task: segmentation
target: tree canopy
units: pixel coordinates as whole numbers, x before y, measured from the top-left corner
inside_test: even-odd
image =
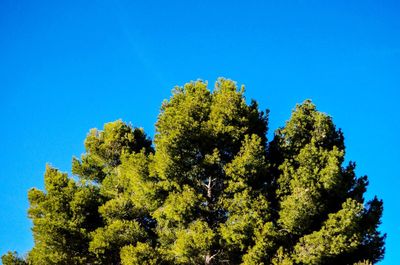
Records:
[[[45,187],[43,191],[33,188],[28,193],[30,205],[28,213],[33,222],[34,247],[23,259],[15,252],[9,252],[2,257],[3,264],[120,264],[124,265],[143,264],[221,264],[266,265],[373,264],[383,258],[385,236],[378,231],[383,208],[382,201],[376,198],[365,202],[364,194],[368,184],[367,176],[356,177],[354,161],[344,165],[345,149],[343,133],[335,127],[331,117],[317,110],[309,99],[296,106],[286,124],[275,132],[273,139],[267,140],[268,111],[261,111],[256,101],[246,102],[244,87],[238,88],[235,82],[220,78],[211,92],[206,82],[196,81],[174,89],[171,98],[163,102],[156,126],[154,141],[150,140],[142,129],[133,127],[120,120],[105,124],[103,130],[91,129],[85,140],[85,154],[72,160],[72,177],[47,164],[44,177]]]

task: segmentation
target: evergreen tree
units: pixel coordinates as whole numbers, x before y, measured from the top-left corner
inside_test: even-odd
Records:
[[[273,172],[278,173],[274,175],[276,192],[274,205],[278,214],[276,218],[276,230],[281,231],[280,236],[283,240],[279,250],[279,260],[284,263],[293,264],[349,264],[367,259],[373,262],[378,261],[383,255],[384,236],[381,236],[377,230],[382,212],[382,202],[376,198],[364,204],[363,194],[368,183],[366,176],[357,179],[354,172],[355,164],[351,162],[346,167],[342,167],[344,159],[344,140],[341,130],[336,130],[331,118],[325,114],[317,111],[314,105],[310,101],[306,101],[302,104],[297,106],[285,127],[278,130],[270,148],[270,156],[275,158]]]
[[[255,100],[247,104],[244,94],[244,87],[238,88],[232,80],[219,79],[211,92],[207,87],[207,83],[196,81],[174,89],[171,98],[163,103],[156,127],[154,147],[143,131],[119,121],[106,124],[103,131],[92,129],[85,140],[86,153],[79,159],[73,158],[72,171],[77,178],[71,178],[48,165],[45,175],[45,192],[33,188],[29,193],[29,216],[33,221],[34,248],[29,253],[26,262],[11,251],[2,257],[4,264],[152,264],[258,264],[302,265],[333,264],[372,264],[382,259],[384,252],[384,237],[378,230],[382,213],[382,201],[376,198],[366,202],[363,197],[368,183],[367,176],[355,177],[355,162],[344,166],[345,147],[343,133],[336,128],[329,116],[318,111],[309,100],[296,107],[284,127],[277,130],[272,141],[267,141],[268,112],[260,111]]]
[[[121,157],[142,150],[147,153],[152,151],[151,143],[141,129],[135,129],[119,120],[105,125],[103,132],[92,128],[85,141],[86,152],[80,160],[73,158],[72,171],[78,178],[78,182],[50,166],[46,167],[44,192],[37,189],[30,190],[28,196],[30,203],[29,216],[33,222],[33,232],[35,245],[28,255],[28,261],[32,264],[119,264],[119,241],[133,236],[135,225],[124,219],[131,209],[117,209],[117,197],[121,195],[120,189],[125,186],[114,187],[118,180],[117,168],[121,163]],[[110,221],[110,216],[112,211],[121,218],[115,222]],[[131,238],[124,241],[131,242]]]
[[[35,189],[31,189],[28,194],[30,204],[29,215],[33,222],[33,233],[35,245],[28,255],[28,261],[32,264],[92,264],[94,256],[88,250],[88,244],[90,240],[88,233],[101,223],[96,212],[99,204],[100,197],[97,189],[90,185],[84,183],[79,183],[68,177],[66,173],[62,173],[48,165],[45,174],[45,192]]]
[[[156,126],[157,132],[155,139],[156,153],[154,159],[154,175],[158,177],[164,196],[163,201],[153,215],[157,222],[158,252],[171,264],[215,264],[226,261],[237,263],[249,244],[253,241],[252,236],[256,227],[268,218],[268,204],[262,191],[267,182],[265,150],[267,123],[267,116],[259,111],[256,103],[247,106],[244,96],[244,88],[238,90],[235,83],[229,80],[219,79],[212,94],[203,82],[190,83],[181,88],[176,88],[171,99],[164,103]]]
[[[27,264],[23,258],[18,257],[18,253],[14,251],[15,252],[8,251],[7,253],[2,256],[2,264],[5,265],[25,265]]]
[[[137,241],[138,239],[147,237],[146,231],[141,227],[140,220],[143,220],[142,210],[134,205],[131,196],[131,184],[134,180],[125,174],[121,173],[123,166],[121,164],[124,160],[128,160],[134,166],[136,161],[129,160],[130,157],[141,156],[146,157],[153,152],[151,140],[149,140],[142,129],[132,127],[119,120],[105,125],[102,131],[92,129],[85,140],[86,154],[82,155],[81,160],[73,158],[73,173],[77,175],[82,179],[88,179],[94,182],[102,199],[96,210],[105,224],[98,226],[96,230],[90,232],[90,238],[89,249],[90,253],[95,255],[97,264],[120,264],[120,248],[124,246]]]

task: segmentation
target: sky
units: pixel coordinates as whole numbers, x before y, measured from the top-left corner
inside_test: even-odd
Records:
[[[90,128],[102,128],[104,123],[121,119],[137,127],[143,127],[150,136],[154,136],[154,127],[162,101],[170,97],[172,89],[192,80],[207,80],[211,89],[218,77],[226,77],[246,86],[246,99],[257,99],[261,109],[270,109],[270,139],[274,130],[284,125],[296,104],[311,98],[318,109],[332,116],[336,126],[344,131],[347,161],[356,161],[358,176],[368,175],[370,182],[366,198],[371,198],[376,195],[384,201],[384,212],[380,230],[387,234],[385,259],[378,264],[385,265],[399,264],[400,258],[399,194],[400,180],[399,166],[400,96],[400,1],[319,1],[315,0],[269,1],[139,1],[135,0],[95,1],[58,1],[0,0],[0,254],[13,249],[24,255],[33,245],[30,221],[27,217],[27,192],[31,187],[43,188],[43,175],[46,163],[70,173],[72,156],[80,156],[84,151],[83,141]]]

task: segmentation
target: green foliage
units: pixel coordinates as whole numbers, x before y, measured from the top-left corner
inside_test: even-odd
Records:
[[[324,263],[324,259],[328,259],[343,253],[348,253],[355,249],[361,244],[362,237],[359,233],[358,225],[360,221],[363,205],[351,199],[348,199],[343,205],[341,210],[335,213],[330,214],[320,230],[304,236],[299,241],[295,246],[294,258],[298,263],[309,264],[320,264]]]
[[[81,177],[100,182],[108,175],[114,171],[121,162],[120,157],[122,153],[129,153],[138,152],[143,149],[147,152],[152,152],[151,142],[146,136],[142,129],[133,128],[129,125],[125,124],[120,120],[117,121],[108,123],[104,125],[104,130],[100,131],[96,129],[91,129],[85,140],[85,148],[87,153],[81,156],[81,161],[74,157],[72,164],[72,172]]]
[[[119,253],[121,247],[134,243],[141,239],[145,239],[145,234],[139,223],[135,221],[124,221],[116,220],[111,223],[105,227],[98,228],[95,232],[92,233],[93,239],[90,243],[89,250],[96,254],[97,258],[100,259],[102,264],[112,264],[119,259],[120,254]]]
[[[32,229],[35,243],[34,247],[28,256],[28,261],[33,264],[84,264],[90,262],[93,257],[88,250],[89,239],[88,234],[95,227],[101,225],[101,220],[96,212],[100,199],[98,187],[83,183],[77,183],[65,174],[47,165],[45,176],[45,192],[35,189],[31,189],[28,194],[30,205],[29,212],[29,216],[33,221],[33,227]]]
[[[206,222],[197,220],[188,225],[186,228],[176,229],[176,239],[174,243],[169,250],[169,254],[174,261],[172,262],[175,264],[200,264],[204,262],[204,257],[209,254],[210,248],[212,247],[215,236],[215,234]]]
[[[378,230],[383,209],[382,202],[376,198],[367,202],[363,198],[368,183],[367,176],[357,178],[355,174],[355,162],[343,167],[345,152],[343,135],[335,126],[329,116],[318,111],[310,101],[297,105],[285,126],[277,130],[272,141],[267,141],[268,112],[260,111],[255,100],[248,104],[244,96],[244,87],[238,88],[235,82],[220,78],[211,92],[203,81],[196,81],[174,89],[171,98],[163,103],[156,125],[154,148],[142,129],[133,128],[119,120],[105,125],[102,131],[91,129],[85,141],[86,152],[80,159],[74,158],[72,164],[73,177],[47,166],[45,176],[45,191],[33,189],[28,194],[30,203],[29,216],[32,220],[35,245],[26,258],[27,264],[163,264],[234,264],[255,265],[372,264],[382,259],[384,252],[384,238]],[[10,252],[1,259],[9,264],[24,264],[24,260]]]
[[[126,246],[121,249],[121,261],[122,265],[134,265],[138,264],[147,265],[159,265],[163,263],[163,262],[154,248],[152,248],[149,244],[145,243],[138,242],[135,247],[132,245]]]
[[[305,101],[302,105],[298,105],[284,128],[278,130],[275,137],[270,146],[270,155],[275,157],[272,171],[276,177],[276,197],[273,204],[279,211],[278,224],[285,233],[283,237],[288,244],[283,244],[282,253],[292,259],[295,264],[337,264],[355,262],[366,258],[376,262],[383,254],[383,243],[384,237],[377,232],[377,226],[380,221],[372,216],[382,215],[381,202],[375,199],[363,206],[363,196],[367,183],[366,177],[357,179],[354,173],[355,164],[351,163],[346,167],[341,167],[344,160],[344,145],[342,133],[336,129],[330,117],[317,111],[314,105],[309,101]],[[373,211],[368,213],[369,205],[375,201],[377,206]],[[373,231],[372,235],[364,229],[366,225]],[[370,223],[363,218],[373,218]],[[366,242],[373,242],[374,248]]]
[[[25,265],[27,264],[25,260],[19,257],[18,258],[18,253],[14,251],[15,252],[8,251],[7,253],[2,256],[2,264],[5,265]]]

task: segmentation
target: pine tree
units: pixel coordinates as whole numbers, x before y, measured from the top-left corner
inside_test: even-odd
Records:
[[[92,128],[85,141],[86,153],[82,155],[81,161],[73,157],[72,172],[78,177],[78,181],[50,166],[46,166],[45,179],[45,191],[31,189],[28,194],[30,203],[29,216],[33,222],[33,232],[35,245],[28,255],[28,264],[116,264],[120,261],[119,254],[120,241],[132,242],[130,238],[134,235],[133,231],[136,226],[127,220],[125,214],[132,211],[128,208],[122,209],[117,207],[125,204],[115,203],[122,192],[118,191],[125,186],[114,188],[114,184],[118,183],[117,169],[121,162],[121,157],[143,150],[148,153],[152,150],[151,143],[141,129],[135,129],[119,120],[114,122],[106,124],[102,132]],[[109,215],[113,214],[122,217],[114,221]]]
[[[8,251],[7,253],[2,256],[2,264],[5,265],[25,265],[27,264],[23,258],[19,257],[17,252],[13,251],[15,252]]]
[[[132,203],[130,183],[130,177],[125,176],[120,174],[123,161],[135,156],[142,156],[147,157],[153,150],[151,143],[142,129],[132,127],[119,120],[105,125],[103,131],[99,131],[95,129],[90,131],[85,141],[86,154],[82,155],[81,160],[73,158],[73,173],[77,175],[82,179],[88,179],[95,182],[95,186],[99,191],[102,201],[97,210],[104,222],[104,226],[98,226],[95,230],[90,232],[89,252],[95,255],[97,264],[120,264],[120,248],[131,243],[135,243],[139,240],[147,237],[146,231],[142,227],[138,219],[143,218],[142,210]]]
[[[318,111],[310,100],[297,105],[285,126],[277,130],[271,142],[267,141],[268,111],[260,111],[255,100],[247,104],[244,94],[244,87],[239,88],[232,80],[219,79],[211,92],[204,81],[196,81],[174,89],[171,98],[163,102],[156,126],[154,147],[143,131],[119,121],[106,124],[103,131],[92,129],[85,140],[86,154],[73,159],[72,172],[77,177],[70,177],[48,165],[45,175],[45,192],[33,188],[29,193],[30,206],[29,215],[32,220],[35,245],[25,260],[10,252],[2,257],[3,262],[20,262],[30,264],[166,264],[225,264],[264,265],[372,264],[382,259],[384,252],[384,237],[378,230],[382,213],[382,201],[376,198],[366,202],[363,196],[368,184],[367,176],[356,177],[354,162],[344,165],[345,148],[343,133],[336,129],[331,117]]]
[[[357,178],[354,173],[355,163],[350,162],[348,166],[342,167],[345,152],[343,135],[341,131],[336,129],[330,117],[323,113],[317,111],[314,105],[308,100],[297,106],[285,127],[278,130],[270,147],[270,156],[275,157],[274,166],[275,193],[274,204],[277,212],[276,221],[276,227],[284,241],[279,250],[279,258],[280,262],[291,264],[349,264],[366,259],[376,263],[383,255],[384,236],[381,236],[377,230],[382,212],[382,202],[376,198],[364,204],[363,194],[366,190],[367,183],[367,176]]]
[[[213,93],[208,90],[206,84],[202,82],[189,83],[182,88],[176,88],[170,101],[164,103],[156,126],[157,132],[155,139],[154,175],[159,179],[158,184],[163,191],[162,202],[153,214],[157,222],[158,245],[157,250],[163,258],[172,264],[212,264],[226,261],[237,262],[253,239],[254,230],[268,218],[268,204],[263,193],[267,181],[265,151],[267,123],[266,115],[259,111],[256,102],[247,105],[244,96],[244,89],[238,90],[235,83],[229,80],[219,79]]]
[[[88,250],[88,246],[90,239],[88,233],[101,223],[96,213],[100,198],[98,190],[92,186],[84,183],[78,183],[64,173],[48,165],[45,174],[45,192],[35,189],[31,189],[28,194],[30,204],[29,215],[33,222],[33,228],[32,228],[35,244],[28,256],[29,263],[34,264],[89,264],[93,262],[94,257]]]

